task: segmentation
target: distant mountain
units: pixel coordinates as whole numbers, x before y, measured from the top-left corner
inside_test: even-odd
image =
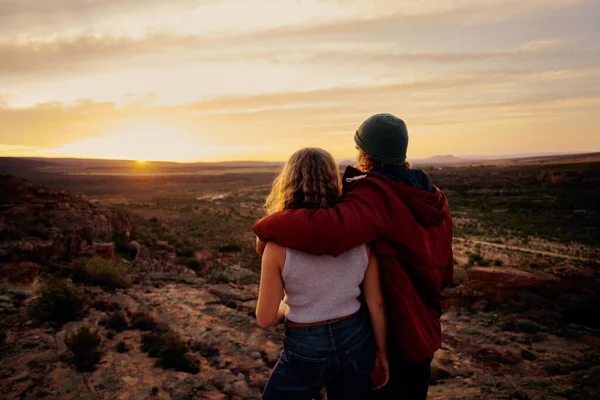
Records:
[[[432,165],[452,165],[462,163],[467,160],[456,157],[452,155],[438,155],[429,158],[423,159],[417,159],[413,161],[414,164],[425,165],[423,164]]]
[[[408,159],[412,164],[419,165],[453,165],[471,161],[471,159],[465,159],[456,157],[452,155],[439,155],[424,159]],[[342,159],[338,161],[341,167],[352,166],[356,164],[356,159]]]

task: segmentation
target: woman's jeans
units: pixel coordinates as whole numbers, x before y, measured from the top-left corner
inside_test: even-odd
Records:
[[[283,341],[284,349],[270,377],[263,394],[263,399],[270,400],[296,400],[318,398],[321,389],[326,386],[328,400],[337,400],[368,399],[371,391],[371,373],[374,367],[375,357],[375,347],[369,320],[363,310],[356,315],[335,323],[316,327],[289,327],[286,323]]]

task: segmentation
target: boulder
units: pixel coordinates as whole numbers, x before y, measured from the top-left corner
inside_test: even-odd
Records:
[[[565,262],[552,267],[552,272],[557,276],[561,278],[568,279],[588,279],[594,277],[594,271],[591,267],[585,268],[587,267],[577,266],[569,262]]]
[[[498,301],[503,301],[512,298],[517,291],[522,290],[527,290],[539,293],[545,295],[555,295],[559,293],[560,289],[560,279],[554,275],[541,272],[532,272],[512,268],[498,267],[473,267],[468,270],[467,274],[468,278],[464,285],[471,289],[483,293],[486,297],[490,297]]]
[[[201,395],[196,399],[199,400],[225,400],[229,398],[226,394],[216,391],[210,391],[212,392],[207,392]]]
[[[0,243],[0,249],[3,254],[2,260],[8,262],[19,262],[33,259],[45,262],[51,259],[66,255],[77,255],[86,250],[90,243],[102,241],[119,234],[128,241],[133,225],[133,217],[125,211],[107,208],[92,204],[81,196],[71,196],[68,192],[37,188],[27,181],[5,175],[0,181],[0,192],[2,196],[0,211],[1,229],[9,239]],[[110,246],[102,245],[98,250],[104,258],[111,254]]]
[[[36,283],[40,268],[39,265],[29,262],[21,262],[19,263],[13,263],[5,264],[0,267],[0,279],[7,280],[9,284],[21,286],[30,286]]]
[[[237,283],[247,283],[257,276],[254,272],[236,265],[225,268],[221,275],[221,280],[226,282]]]
[[[143,245],[136,241],[132,241],[130,245],[132,249],[135,253],[135,258],[134,262],[137,262],[146,261],[150,259],[150,252],[148,248],[144,245]]]
[[[480,287],[490,284],[498,286],[509,287],[543,287],[556,284],[560,279],[550,274],[539,272],[531,272],[513,268],[495,267],[473,267],[468,270],[468,279],[473,282],[478,282]]]
[[[258,295],[258,285],[246,285],[224,284],[219,284],[215,285],[211,285],[209,289],[210,292],[218,297],[223,302],[231,300],[242,302],[252,301],[257,299]]]
[[[92,246],[91,251],[93,255],[101,257],[105,259],[112,259],[115,254],[115,244],[111,242],[107,243],[93,243]]]

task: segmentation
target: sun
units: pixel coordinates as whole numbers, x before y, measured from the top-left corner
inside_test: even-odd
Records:
[[[146,160],[140,159],[138,159],[137,162],[137,164],[142,165],[146,163]]]

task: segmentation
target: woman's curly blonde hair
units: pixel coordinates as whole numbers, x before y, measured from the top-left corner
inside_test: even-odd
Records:
[[[359,152],[357,158],[357,164],[355,168],[363,172],[370,172],[377,168],[383,168],[386,164],[378,162],[372,159],[363,151],[359,148],[357,148]],[[407,162],[398,165],[404,168],[409,169],[412,167],[411,163],[407,161]]]
[[[328,152],[319,148],[304,148],[294,153],[284,165],[273,183],[271,191],[266,200],[264,207],[267,214],[287,209],[310,208],[320,208],[331,207],[340,200],[342,189],[340,173],[334,157]]]

